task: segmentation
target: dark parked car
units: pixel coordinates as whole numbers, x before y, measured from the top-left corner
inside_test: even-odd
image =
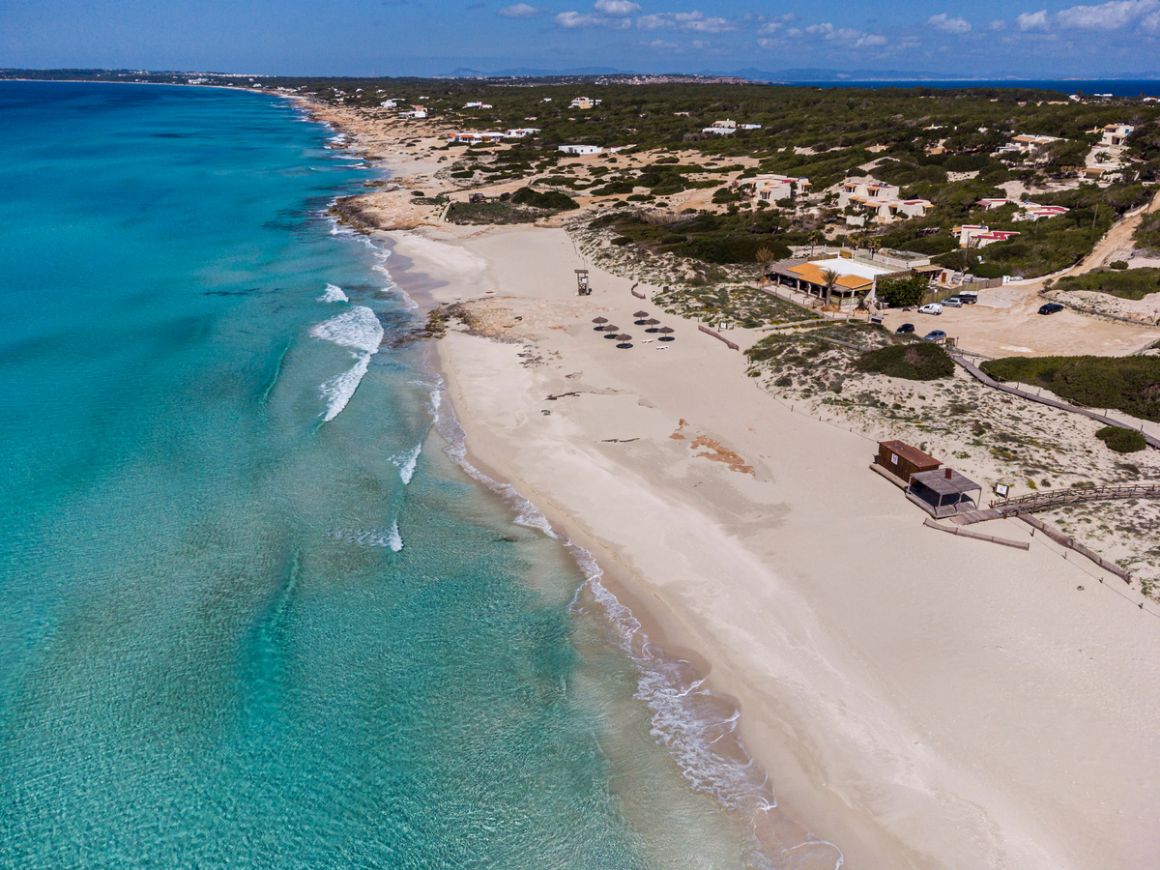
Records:
[[[1048,315],[1060,312],[1064,309],[1064,306],[1058,303],[1046,303],[1037,310],[1040,315]]]
[[[923,338],[924,341],[935,342],[941,342],[947,338],[947,333],[942,330],[933,330],[925,335]]]
[[[915,326],[911,323],[903,323],[895,330],[895,334],[911,334],[915,332]]]

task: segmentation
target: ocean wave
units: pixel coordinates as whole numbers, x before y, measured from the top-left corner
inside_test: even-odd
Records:
[[[328,283],[323,294],[319,297],[319,301],[327,303],[342,302],[348,302],[349,298],[342,288],[334,284]]]
[[[384,337],[383,327],[374,312],[366,306],[355,306],[329,319],[316,325],[310,331],[311,336],[341,346],[371,354],[376,353]]]
[[[324,422],[329,422],[336,418],[346,407],[368,370],[372,353],[354,354],[356,362],[350,369],[323,383],[320,387],[320,394],[326,402],[326,409],[323,416]]]
[[[400,477],[404,485],[408,485],[412,480],[423,445],[421,441],[410,450],[391,456],[391,461],[398,468]]]
[[[403,543],[396,519],[389,529],[332,529],[329,534],[332,539],[348,544],[358,546],[391,550],[393,552],[400,552],[403,548]]]
[[[403,548],[404,544],[399,529],[397,518],[392,524],[391,528],[388,534],[387,546],[394,552],[400,552]]]

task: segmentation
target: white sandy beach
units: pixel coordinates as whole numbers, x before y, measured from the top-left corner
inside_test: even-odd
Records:
[[[593,296],[577,298],[572,270],[583,264],[563,229],[520,228],[458,231],[461,238],[392,234],[394,246],[419,271],[441,282],[439,302],[488,298],[474,310],[503,341],[454,331],[437,344],[450,394],[474,457],[537,504],[566,535],[592,551],[607,573],[607,585],[632,606],[653,637],[671,654],[687,653],[707,671],[712,688],[739,703],[744,744],[769,774],[783,809],[814,835],[840,844],[848,867],[1100,868],[1149,866],[1160,844],[1155,808],[1159,806],[1160,620],[1138,608],[1134,592],[1097,581],[1098,570],[1037,536],[1026,553],[925,529],[919,511],[869,469],[872,441],[783,407],[745,376],[742,355],[629,294],[630,281],[592,270]],[[632,321],[639,307],[677,328],[677,341],[662,353]],[[591,329],[596,315],[606,315],[639,340],[631,350],[618,350]],[[1027,540],[1025,525],[997,520],[994,534]]]

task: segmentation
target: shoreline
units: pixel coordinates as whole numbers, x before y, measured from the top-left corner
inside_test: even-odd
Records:
[[[508,416],[521,414],[526,424],[541,403],[531,399],[530,385],[545,386],[529,375],[516,353],[532,348],[558,354],[577,351],[545,336],[521,334],[516,342],[497,343],[487,338],[453,332],[436,347],[445,378],[447,395],[470,442],[470,455],[496,479],[505,481],[547,515],[552,524],[595,555],[617,593],[630,600],[637,618],[647,622],[673,656],[687,648],[718,696],[737,700],[742,739],[760,765],[771,772],[775,793],[804,818],[819,820],[846,854],[848,866],[949,866],[963,859],[999,866],[1090,867],[1095,856],[1116,842],[1129,862],[1148,845],[1135,827],[1140,842],[1122,842],[1124,831],[1107,831],[1102,839],[1089,828],[1076,835],[1076,808],[1057,814],[1024,811],[1054,789],[1048,785],[1029,791],[1025,782],[1016,794],[1003,794],[1001,766],[983,763],[990,775],[981,779],[971,772],[981,765],[968,757],[948,758],[962,733],[940,733],[938,728],[902,715],[896,696],[914,687],[915,674],[900,678],[882,671],[881,663],[868,653],[865,634],[850,622],[851,612],[835,615],[826,612],[827,596],[811,597],[800,583],[820,577],[799,545],[790,554],[779,553],[778,567],[791,578],[764,573],[761,579],[793,603],[791,624],[777,627],[796,630],[798,645],[781,637],[783,650],[797,651],[810,646],[826,647],[826,654],[814,653],[821,667],[810,675],[825,678],[827,668],[862,690],[854,708],[890,720],[860,747],[842,748],[841,742],[850,739],[849,700],[834,692],[824,699],[811,699],[786,673],[761,687],[727,642],[728,621],[705,625],[702,610],[713,602],[700,598],[692,602],[687,588],[668,588],[635,562],[644,558],[634,541],[608,540],[606,527],[596,527],[594,508],[615,509],[616,504],[582,504],[585,489],[596,487],[591,479],[568,485],[556,478],[545,484],[542,469],[522,455],[528,442],[522,431],[518,440],[503,436],[489,405],[501,405]],[[388,234],[398,244],[417,238],[444,249],[442,256],[460,260],[451,264],[404,253],[413,268],[443,285],[448,300],[454,296],[508,302],[523,312],[515,320],[530,316],[526,306],[544,301],[523,287],[517,294],[511,287],[512,260],[518,258],[528,266],[527,249],[539,240],[564,231],[547,229],[475,228],[432,241],[434,233]],[[978,543],[934,541],[928,533],[903,532],[898,523],[915,520],[908,507],[890,502],[875,521],[887,521],[894,531],[929,555],[952,551],[961,562],[951,572],[955,580],[969,583],[976,561],[991,567],[1001,579],[1014,580],[1010,554],[988,553]],[[847,433],[820,433],[828,424],[797,415],[797,421],[763,407],[763,415],[811,431],[804,441],[844,442],[834,450],[851,457],[868,451]],[[1051,576],[1064,570],[1091,580],[1069,565],[1062,569],[1042,551],[1038,552],[1034,580],[1053,583],[1039,592],[1062,594],[1068,581]],[[986,628],[991,632],[1022,626],[1032,626],[1037,603],[1024,592],[1017,617]],[[311,116],[348,135],[348,143],[364,158],[390,167],[390,154],[374,154],[358,147],[355,136],[332,117]],[[798,481],[795,498],[766,505],[791,514],[808,504],[812,493]],[[1080,615],[1069,602],[1053,606],[1053,625],[1074,628]],[[880,512],[889,495],[860,479],[853,488]],[[992,661],[990,671],[973,688],[991,690],[1001,697],[1013,687],[1004,685]],[[585,463],[584,473],[609,470],[600,464],[606,459],[580,448],[576,462]],[[859,565],[861,554],[846,552],[824,560],[850,571]],[[952,721],[967,712],[952,694],[940,696]],[[1105,629],[1111,629],[1124,619],[1098,603]],[[548,453],[581,446],[559,437],[546,443]],[[730,548],[735,542],[718,517],[707,517]],[[1056,693],[1051,713],[1066,715],[1066,694]],[[480,372],[505,385],[502,391],[484,389]],[[782,698],[772,687],[784,685],[798,690],[797,698]],[[1144,653],[1155,651],[1154,638],[1134,638]],[[933,602],[923,601],[921,608],[910,608],[901,623],[921,614]],[[746,601],[730,615],[741,619],[757,602]],[[709,339],[698,353],[728,353]],[[1054,690],[1068,687],[1064,675],[1056,673]],[[760,644],[755,633],[741,633],[746,644]],[[494,283],[494,294],[487,294],[482,285],[485,276]],[[990,605],[1000,601],[994,588],[986,589]],[[465,252],[478,262],[464,273]],[[749,665],[778,650],[774,643]],[[771,555],[767,540],[754,556]],[[595,270],[599,281],[622,281]],[[635,478],[638,489],[651,489],[644,478]],[[957,661],[964,676],[974,663]],[[542,275],[549,272],[542,255],[537,261]],[[760,583],[748,587],[749,594],[764,592]],[[570,326],[550,324],[545,329],[566,331]],[[922,577],[908,576],[906,585],[913,586]],[[706,409],[711,412],[722,403],[710,400]],[[517,234],[520,245],[502,243]],[[615,300],[600,297],[594,302],[611,305]],[[1032,665],[1035,655],[1027,655],[1021,665]],[[653,432],[653,441],[674,437]],[[702,480],[720,489],[722,480]],[[640,423],[621,409],[620,417]],[[731,437],[746,437],[730,426]],[[1139,748],[1154,754],[1154,743]],[[874,758],[875,752],[885,755],[886,764]],[[493,277],[495,270],[506,270],[507,276]],[[971,615],[986,620],[976,606]],[[985,740],[974,747],[977,753],[985,748]],[[922,644],[914,644],[914,652],[922,654]],[[1015,755],[1029,747],[1015,746]],[[814,728],[823,734],[811,739]],[[696,531],[696,520],[686,530]],[[880,569],[873,579],[884,579]]]

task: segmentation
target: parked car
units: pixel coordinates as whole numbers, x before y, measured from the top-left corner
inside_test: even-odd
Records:
[[[937,303],[929,303],[922,306],[918,309],[919,313],[935,315],[941,315],[943,308],[942,304]]]
[[[1049,315],[1060,312],[1064,309],[1064,306],[1058,303],[1046,303],[1037,310],[1040,315]]]
[[[957,296],[953,296],[948,298],[942,303],[945,307],[960,308],[963,306],[963,302]]]
[[[934,330],[927,333],[923,338],[924,341],[935,342],[939,342],[944,341],[947,337],[947,333],[942,330]]]
[[[965,305],[977,304],[978,300],[978,293],[973,291],[964,291],[957,294],[957,298]]]
[[[895,329],[895,334],[901,335],[906,334],[913,334],[915,331],[915,326],[911,323],[903,323]]]

